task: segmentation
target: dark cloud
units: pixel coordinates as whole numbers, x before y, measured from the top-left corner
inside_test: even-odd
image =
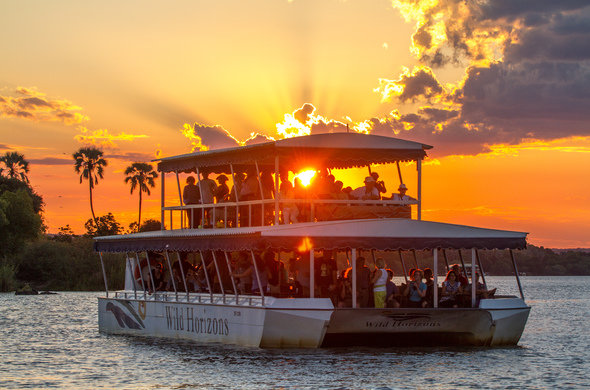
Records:
[[[0,144],[0,150],[10,150],[8,151],[14,150],[10,145],[2,144]]]
[[[51,165],[49,166],[58,165],[69,165],[73,164],[73,160],[70,158],[47,157],[46,157],[38,159],[27,159],[31,164],[38,165]]]
[[[136,152],[127,152],[125,153],[105,153],[105,158],[110,159],[116,159],[125,161],[140,162],[149,162],[157,157],[151,154]]]
[[[220,125],[211,126],[195,123],[193,130],[196,136],[200,137],[202,144],[211,149],[219,149],[239,146],[239,142],[225,129]]]
[[[566,11],[578,10],[588,6],[588,0],[494,0],[489,0],[485,2],[474,2],[469,5],[474,8],[481,19],[495,20],[505,18],[511,21],[517,18],[524,17],[531,14],[549,14]]]
[[[71,125],[72,124],[78,124],[89,119],[78,111],[82,110],[68,101],[48,97],[32,88],[28,88],[18,87],[15,91],[18,96],[0,96],[0,117],[13,117],[37,121],[56,121]]]
[[[308,103],[305,103],[304,105],[293,113],[294,118],[303,124],[306,124],[310,118],[311,115],[315,112],[315,108],[312,104]]]
[[[460,113],[459,110],[447,109],[442,109],[431,107],[421,107],[418,112],[424,115],[429,119],[439,122],[445,121],[449,119],[457,117]]]
[[[268,142],[274,140],[273,138],[261,133],[254,133],[256,134],[251,134],[250,138],[249,138],[243,142],[245,146],[246,145],[250,145]]]
[[[415,101],[417,98],[422,97],[428,99],[441,93],[443,89],[432,73],[426,69],[422,68],[410,75],[403,75],[399,83],[404,85],[403,93],[398,97],[402,102],[411,101]]]

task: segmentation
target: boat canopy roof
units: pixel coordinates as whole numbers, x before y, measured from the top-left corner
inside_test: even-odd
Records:
[[[416,142],[389,137],[351,132],[353,133],[328,133],[289,138],[257,144],[238,147],[212,150],[162,158],[158,165],[158,170],[164,172],[188,172],[195,171],[197,166],[203,171],[219,173],[226,173],[230,171],[229,164],[233,164],[237,170],[253,165],[255,161],[266,169],[274,170],[275,156],[279,156],[281,168],[294,170],[311,165],[326,168],[347,168],[382,163],[390,163],[398,161],[414,161],[423,159],[426,155],[425,150],[433,148],[432,146]]]
[[[349,221],[332,221],[286,225],[237,228],[229,229],[190,229],[166,231],[157,231],[123,235],[97,237],[94,244],[95,250],[100,252],[159,251],[167,250],[174,251],[223,250],[227,251],[272,249],[290,251],[302,246],[310,248],[340,250],[356,248],[382,250],[423,250],[439,248],[448,249],[526,249],[526,233],[520,232],[490,229],[443,223],[405,219],[368,219]]]

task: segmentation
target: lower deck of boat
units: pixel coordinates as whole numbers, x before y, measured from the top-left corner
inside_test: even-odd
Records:
[[[403,346],[446,346],[459,345],[482,346],[516,345],[524,329],[530,309],[520,298],[510,297],[481,300],[478,308],[334,308],[329,298],[283,298],[248,296],[232,297],[207,294],[192,294],[188,298],[165,295],[136,298],[133,293],[120,292],[114,297],[99,297],[99,330],[104,333],[185,339],[203,343],[213,342],[267,348],[306,348],[363,346],[380,347]]]

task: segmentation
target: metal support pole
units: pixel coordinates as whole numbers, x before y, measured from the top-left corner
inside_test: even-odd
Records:
[[[416,251],[413,249],[412,248],[413,257],[415,265],[415,266],[417,269],[420,268],[418,264],[417,259]]]
[[[250,250],[253,263],[255,274],[257,281],[260,293],[262,300],[262,306],[266,305],[265,304],[265,299],[264,292],[262,287],[256,259],[253,250]]]
[[[166,250],[164,251],[165,255],[169,268],[170,272],[170,276],[175,294],[176,301],[178,301],[178,293],[175,280],[174,278],[174,274],[169,257],[168,251]]]
[[[353,308],[357,308],[357,277],[356,262],[357,258],[356,253],[356,248],[352,248],[351,252],[353,253],[351,254],[352,260],[352,306]]]
[[[176,178],[179,196],[181,210],[180,211],[181,214],[180,218],[181,224],[181,229],[185,228],[184,227],[184,217],[182,207],[184,206],[184,202],[181,190],[179,176],[178,171],[176,171],[175,174],[176,174]]]
[[[459,249],[458,252],[462,267],[463,273],[466,279],[468,279],[467,271],[465,265],[462,254],[461,249]]]
[[[313,246],[310,250],[310,264],[309,262],[310,268],[310,298],[314,298],[315,296],[315,265],[314,267],[315,259],[315,252]]]
[[[232,283],[232,286],[235,294],[236,304],[236,305],[239,303],[238,298],[239,300],[238,291],[233,274],[233,272],[227,251],[224,251],[225,258],[228,269]]]
[[[104,282],[105,286],[106,296],[108,299],[108,287],[106,274],[103,260],[102,253],[103,252],[99,252],[99,256],[100,258],[103,275]]]
[[[510,249],[510,253],[513,266],[517,282],[522,300],[524,301],[524,296],[523,291],[520,280],[519,275],[519,274],[512,249]]]
[[[438,308],[438,248],[434,248],[436,249],[433,249],[433,273],[434,279],[433,284],[433,306],[434,308]]]
[[[139,269],[140,276],[142,287],[144,291],[144,300],[148,299],[147,298],[147,292],[143,278],[142,268],[140,262],[137,251],[135,254],[138,269]],[[149,267],[149,264],[148,265]]]
[[[165,172],[161,170],[161,230],[165,230],[165,209],[164,211],[165,203]]]
[[[399,251],[398,249],[399,256],[402,266],[404,277],[406,283],[406,285],[408,281],[407,276],[407,272],[404,260],[400,249]]]
[[[443,250],[442,250],[445,263],[446,267],[446,272],[447,274],[450,269],[447,256],[446,251],[444,248]]]
[[[189,290],[186,283],[186,279],[182,263],[179,252],[175,252],[177,253],[177,261],[178,261],[181,272],[182,277],[185,290],[187,297],[187,302],[189,302]]]
[[[262,209],[261,210],[261,226],[264,226],[264,216],[265,208],[263,190],[261,182],[259,167],[257,160],[255,160],[255,164],[258,182],[259,186],[261,202]]]
[[[422,174],[421,159],[417,160],[418,182],[418,186],[417,195],[418,199],[417,214],[417,220],[421,220],[422,198]]]
[[[133,270],[131,266],[131,259],[128,254],[129,253],[125,252],[126,256],[126,261],[132,281],[134,293],[134,299],[137,299],[137,292],[135,280]]]
[[[225,296],[225,292],[220,273],[216,258],[215,251],[211,250],[212,253],[214,265],[218,279],[220,287],[222,294],[222,299],[224,304],[226,303]]]
[[[403,182],[400,166],[399,161],[396,161],[397,168],[399,179],[400,185],[404,183]]]
[[[146,255],[147,264],[151,282],[152,284],[152,294],[154,294],[155,294],[156,290],[156,288],[153,276],[151,269],[151,264],[149,258],[147,250],[145,253]],[[156,296],[154,295],[155,300],[156,298]]]
[[[476,298],[477,282],[475,278],[476,268],[476,249],[472,248],[471,252],[472,252],[471,276],[471,308],[475,307],[476,303]]]
[[[280,196],[279,187],[279,158],[278,153],[275,157],[275,215],[274,222],[275,226],[279,226],[279,200]]]
[[[230,168],[232,177],[233,185],[236,203],[239,203],[239,197],[236,184],[236,180],[233,167],[233,164],[230,163]],[[235,227],[238,227],[239,223],[239,207],[240,206],[236,205],[236,223]]]
[[[203,252],[200,250],[199,252],[201,260],[201,265],[202,265],[206,280],[207,285],[210,293],[210,301],[212,304],[213,300],[213,291],[210,282],[208,274],[208,272],[206,264],[204,260]]]
[[[199,169],[197,166],[196,170],[199,188],[200,196],[200,201],[201,205],[204,205],[203,195],[201,182]],[[203,227],[204,229],[205,225],[205,208],[203,207],[201,207],[201,215],[202,213],[201,220],[201,224]]]
[[[482,281],[487,291],[487,284],[485,279],[484,270],[482,266],[479,254],[479,253],[476,249],[476,254],[477,264],[479,268],[479,272],[482,278]]]

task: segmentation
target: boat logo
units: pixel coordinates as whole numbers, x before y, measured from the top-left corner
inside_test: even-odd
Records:
[[[108,302],[106,306],[106,311],[112,312],[120,327],[123,328],[135,329],[139,329],[146,328],[142,320],[132,307],[129,301],[118,301],[134,318],[129,315],[119,306],[112,302]]]

